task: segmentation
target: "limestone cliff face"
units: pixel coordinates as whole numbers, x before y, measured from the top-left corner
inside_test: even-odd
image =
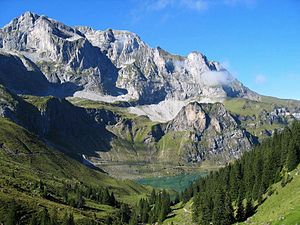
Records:
[[[186,100],[201,97],[207,97],[212,99],[230,97],[241,97],[253,99],[260,99],[258,95],[242,85],[238,80],[234,79],[226,69],[216,62],[210,61],[201,53],[193,52],[186,57],[173,55],[160,48],[151,48],[139,38],[136,34],[126,31],[113,30],[97,31],[87,27],[70,27],[52,19],[32,13],[26,12],[0,30],[0,48],[4,51],[14,52],[30,59],[51,83],[61,84],[68,83],[72,84],[77,88],[67,95],[73,94],[77,91],[84,91],[89,98],[98,95],[109,95],[113,96],[126,95],[126,99],[134,99],[142,103],[156,103],[168,99]]]
[[[237,121],[234,118],[225,108],[222,104],[218,103],[212,104],[200,104],[196,102],[193,102],[184,107],[173,120],[168,123],[166,130],[166,132],[175,131],[189,131],[194,134],[194,139],[193,143],[194,147],[190,152],[186,152],[183,154],[188,154],[187,159],[190,161],[200,161],[217,157],[221,157],[226,160],[233,158],[237,158],[245,151],[250,150],[251,146],[256,142],[254,137],[244,129],[240,128]]]
[[[156,48],[151,48],[140,39],[136,34],[126,31],[111,30],[101,31],[96,31],[90,28],[84,27],[77,27],[94,46],[98,46],[111,60],[119,69],[117,83],[118,87],[125,88],[133,98],[141,99],[147,103],[151,102],[160,101],[170,98],[180,100],[194,98],[198,96],[210,96],[211,98],[238,97],[244,97],[257,100],[259,96],[245,87],[238,81],[231,76],[229,72],[218,63],[212,61],[208,61],[206,57],[200,53],[196,52],[192,52],[186,57],[171,54],[158,47]]]
[[[0,34],[2,42],[1,44],[3,51],[8,51],[17,52],[31,59],[41,70],[50,82],[55,83],[72,83],[85,89],[94,92],[105,94],[116,94],[115,82],[117,77],[117,69],[111,62],[106,55],[101,52],[99,48],[95,47],[77,30],[44,16],[40,16],[26,11],[26,13],[15,19],[3,28]]]

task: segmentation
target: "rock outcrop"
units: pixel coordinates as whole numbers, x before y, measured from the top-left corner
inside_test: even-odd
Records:
[[[258,143],[253,136],[244,129],[240,127],[234,117],[225,109],[224,105],[220,103],[210,104],[202,104],[195,102],[193,102],[184,107],[173,120],[168,123],[166,128],[166,132],[173,131],[189,131],[194,134],[194,143],[195,148],[192,152],[188,152],[189,156],[188,161],[200,161],[213,158],[219,155],[226,161],[233,158],[237,158],[245,151],[250,150],[254,143]]]

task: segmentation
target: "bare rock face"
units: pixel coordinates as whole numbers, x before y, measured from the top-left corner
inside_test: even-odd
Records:
[[[71,83],[79,87],[83,91],[92,94],[86,95],[93,99],[93,94],[117,96],[127,94],[125,99],[135,99],[141,103],[152,104],[168,99],[184,100],[202,97],[214,98],[239,97],[259,100],[259,95],[246,88],[237,80],[232,77],[229,72],[218,63],[210,61],[201,53],[193,52],[186,57],[173,55],[160,48],[151,48],[135,34],[127,31],[112,30],[96,31],[87,27],[70,27],[52,19],[29,12],[27,12],[12,21],[2,29],[0,29],[0,48],[4,51],[12,51],[25,56],[37,65],[40,70],[51,83]]]
[[[185,152],[189,161],[202,161],[202,160],[215,158],[218,156],[222,156],[222,160],[226,161],[233,158],[237,158],[245,151],[250,150],[251,146],[255,143],[254,137],[245,130],[239,127],[233,116],[225,109],[224,105],[220,103],[210,104],[200,104],[196,102],[193,102],[184,107],[173,120],[168,123],[166,128],[166,132],[175,131],[189,131],[194,134],[194,144],[193,142],[194,149],[191,147],[189,152]]]
[[[2,39],[2,49],[8,51],[13,51],[22,54],[32,60],[41,70],[50,82],[55,83],[65,83],[69,82],[82,87],[87,90],[94,92],[108,94],[116,94],[115,82],[117,78],[117,70],[108,58],[101,52],[99,48],[95,47],[77,30],[44,16],[40,16],[26,11],[26,13],[15,19],[3,28],[0,40]]]
[[[203,109],[202,105],[196,103],[194,104],[191,103],[184,107],[173,120],[173,121],[169,122],[169,124],[166,130],[183,131],[187,130],[192,131],[196,131],[200,133],[202,133],[207,127],[209,121],[208,120],[208,116]]]
[[[0,51],[0,83],[9,89],[15,92],[25,94],[29,93],[38,95],[42,93],[47,93],[50,85],[44,75],[34,63],[27,58],[22,55],[18,54],[11,54],[5,53]]]
[[[153,49],[146,44],[135,34],[125,31],[110,30],[102,31],[95,31],[86,27],[77,27],[87,38],[94,46],[98,46],[111,60],[120,69],[117,83],[118,87],[126,88],[133,98],[140,98],[145,101],[153,102],[171,98],[179,100],[183,100],[193,98],[199,96],[209,96],[214,98],[235,97],[244,97],[257,100],[259,96],[245,87],[238,81],[232,77],[226,69],[216,62],[208,61],[206,57],[200,53],[196,52],[192,52],[186,57],[171,54],[158,47]]]

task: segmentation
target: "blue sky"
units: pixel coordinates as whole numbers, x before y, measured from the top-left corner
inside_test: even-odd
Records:
[[[172,53],[186,55],[192,51],[198,51],[204,54],[211,60],[220,61],[241,81],[251,89],[262,94],[286,98],[300,99],[300,0],[294,0],[87,0],[83,1],[57,0],[46,1],[36,0],[0,0],[0,26],[7,24],[10,20],[26,11],[30,11],[46,15],[69,25],[86,25],[98,29],[104,29],[108,28],[129,30],[135,32],[147,43],[152,47],[159,46]]]

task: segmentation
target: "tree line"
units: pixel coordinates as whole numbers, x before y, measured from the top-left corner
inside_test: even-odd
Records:
[[[135,225],[140,223],[143,224],[153,224],[156,222],[161,222],[165,220],[167,216],[171,211],[171,205],[175,203],[170,201],[170,195],[164,190],[157,193],[154,189],[148,199],[142,199],[140,200],[138,205],[133,210],[131,218],[129,222],[130,225]]]
[[[282,186],[286,185],[292,179],[288,172],[296,168],[300,161],[300,122],[294,122],[290,127],[286,127],[283,131],[279,133],[275,131],[272,137],[265,140],[251,151],[247,152],[238,160],[215,172],[211,172],[207,177],[201,178],[193,184],[182,193],[183,200],[186,201],[193,197],[193,220],[198,224],[216,224],[224,225],[233,223],[243,221],[254,213],[254,202],[258,205],[262,203],[265,197],[272,194],[271,184],[281,181]]]
[[[127,204],[117,201],[113,192],[110,192],[107,188],[88,186],[76,183],[74,184],[63,183],[62,187],[57,187],[51,186],[41,180],[34,183],[33,190],[43,198],[79,209],[84,210],[86,209],[86,200],[91,200],[97,203],[102,204],[109,205],[118,209],[116,215],[110,215],[101,223],[110,224],[123,224],[129,222],[131,210]],[[11,225],[19,225],[22,218],[22,224],[37,225],[75,225],[74,217],[72,213],[66,213],[63,218],[59,218],[56,210],[49,212],[46,207],[41,207],[29,210],[30,209],[24,209],[22,205],[19,204],[14,200],[7,203],[6,208],[7,212],[5,218],[0,218],[0,224]],[[96,221],[101,222],[95,217],[86,220],[85,224],[91,225],[98,224]]]

